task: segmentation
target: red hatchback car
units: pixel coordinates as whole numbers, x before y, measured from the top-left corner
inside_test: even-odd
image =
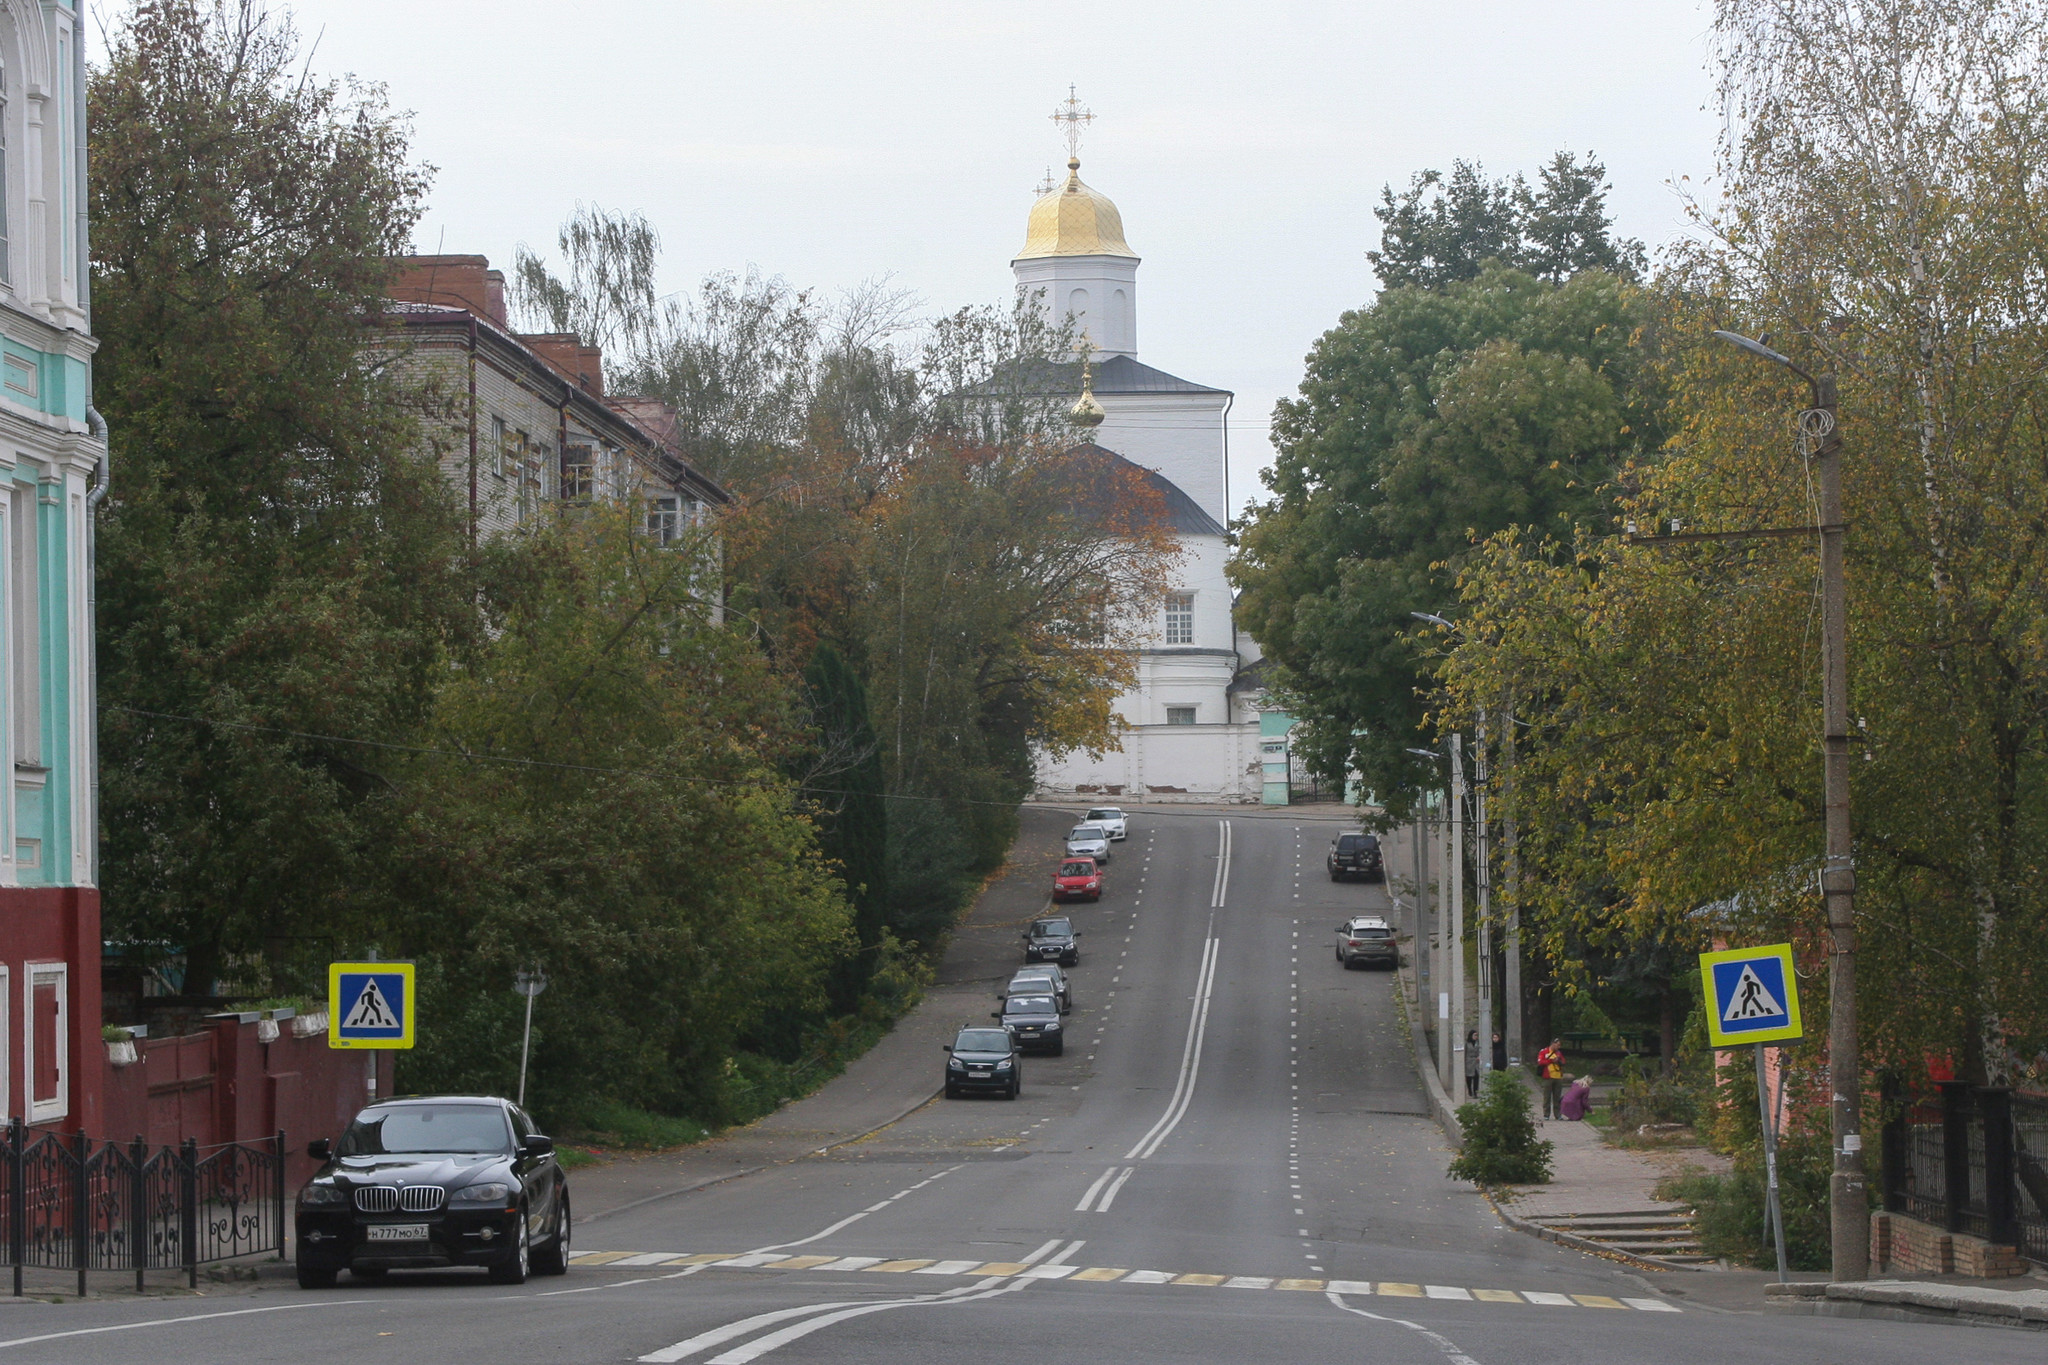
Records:
[[[1098,865],[1092,857],[1063,858],[1056,872],[1053,893],[1054,901],[1082,899],[1098,901],[1102,892],[1102,875]]]

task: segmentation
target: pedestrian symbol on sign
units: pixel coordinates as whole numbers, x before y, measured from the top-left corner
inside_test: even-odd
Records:
[[[1753,948],[1724,950],[1702,954],[1700,959],[1710,1044],[1718,1049],[1738,1044],[1785,1043],[1799,1040],[1803,1034],[1791,946],[1783,944]]]
[[[413,964],[404,962],[356,962],[329,964],[329,1043],[335,1048],[409,1048],[414,1045],[415,999]]]
[[[1737,981],[1732,999],[1723,1017],[1723,1023],[1734,1023],[1740,1021],[1784,1018],[1786,1011],[1761,980],[1752,964],[1744,962]]]
[[[395,1030],[400,1027],[399,1022],[385,1001],[375,978],[367,979],[343,1025],[345,1029]]]

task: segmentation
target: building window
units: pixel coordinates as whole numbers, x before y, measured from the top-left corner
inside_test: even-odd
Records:
[[[508,454],[508,444],[509,438],[507,426],[503,418],[494,415],[491,420],[490,459],[490,471],[499,478],[505,477]]]
[[[28,984],[24,1015],[26,1026],[23,1053],[27,1071],[25,1075],[30,1123],[38,1123],[66,1117],[68,1110],[68,966],[61,963],[29,963],[27,969]]]
[[[1166,708],[1167,724],[1171,726],[1192,726],[1196,724],[1197,707],[1193,706],[1170,706]]]
[[[565,501],[590,501],[594,491],[594,472],[591,446],[583,445],[565,446],[561,464],[560,495]]]
[[[12,578],[7,604],[11,619],[11,644],[12,721],[14,728],[14,761],[17,768],[38,768],[41,762],[43,672],[41,666],[41,571],[39,549],[39,494],[37,484],[17,482],[10,486],[7,511],[8,566]],[[30,472],[31,467],[21,466],[22,472]]]
[[[1166,595],[1165,610],[1165,643],[1170,646],[1177,645],[1192,645],[1194,638],[1193,610],[1194,594],[1190,592],[1174,592]]]
[[[651,499],[647,513],[647,534],[659,544],[666,545],[680,538],[684,525],[681,499],[674,496],[661,496]]]

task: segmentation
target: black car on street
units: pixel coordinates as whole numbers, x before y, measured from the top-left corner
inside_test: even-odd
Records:
[[[550,1140],[518,1106],[499,1098],[438,1096],[400,1098],[370,1106],[359,1113],[336,1143],[322,1138],[309,1144],[307,1154],[324,1163],[297,1196],[297,1280],[306,1289],[332,1286],[343,1268],[359,1279],[377,1279],[394,1269],[470,1266],[485,1268],[493,1283],[520,1284],[531,1274],[565,1274],[571,1251],[571,1211],[568,1185]]]
[[[1337,881],[1350,877],[1372,882],[1384,881],[1384,871],[1380,842],[1376,836],[1359,831],[1341,833],[1333,841],[1325,861],[1331,881]]]
[[[1060,917],[1034,920],[1023,937],[1025,961],[1029,963],[1056,962],[1064,967],[1078,964],[1078,933],[1074,931],[1070,920]]]
[[[991,1014],[1015,1035],[1020,1050],[1046,1052],[1052,1055],[1062,1055],[1064,1048],[1064,1035],[1057,998],[1049,993],[1013,994],[1004,999],[1003,1008]]]
[[[1021,1090],[1021,1062],[1016,1040],[1009,1030],[999,1027],[967,1027],[960,1030],[954,1043],[944,1049],[950,1054],[946,1068],[945,1094],[948,1099],[971,1093],[996,1093],[1009,1100],[1016,1100]]]

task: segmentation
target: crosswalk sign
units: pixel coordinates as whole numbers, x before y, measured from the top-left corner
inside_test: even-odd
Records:
[[[1789,943],[1761,947],[1723,950],[1699,955],[1710,1041],[1714,1047],[1796,1041],[1804,1035]]]
[[[329,1021],[329,1043],[332,1048],[410,1049],[414,1044],[415,1000],[413,963],[405,962],[351,962],[330,964]]]

